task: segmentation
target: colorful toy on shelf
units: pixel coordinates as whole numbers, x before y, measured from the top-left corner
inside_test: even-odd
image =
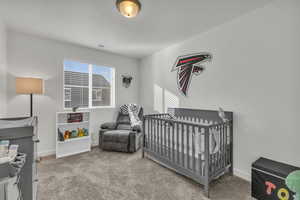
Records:
[[[62,132],[59,130],[57,131],[61,132],[61,136],[62,134],[63,136],[63,138],[60,138],[59,136],[59,140],[62,141],[72,138],[74,138],[88,136],[88,129],[84,128],[78,128],[76,132],[76,130],[69,131],[71,130],[66,130],[63,135]]]
[[[286,179],[286,184],[289,188],[292,191],[296,193],[294,197],[294,200],[300,200],[300,170],[296,170],[298,171],[295,171],[289,174],[287,178]]]
[[[84,128],[83,127],[83,132],[84,136],[88,136],[88,129]]]
[[[83,137],[84,135],[84,130],[82,128],[78,128],[78,137]]]
[[[71,132],[67,130],[66,132],[65,130],[64,137],[65,140],[70,138],[71,134]]]
[[[76,130],[72,130],[71,133],[71,138],[76,138],[78,135]]]

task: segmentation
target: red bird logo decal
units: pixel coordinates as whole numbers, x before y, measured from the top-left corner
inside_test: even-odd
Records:
[[[171,71],[172,72],[176,70],[177,70],[177,83],[179,91],[185,96],[187,96],[188,91],[191,80],[193,75],[198,75],[205,70],[205,68],[202,64],[205,62],[208,62],[212,60],[212,55],[209,53],[198,53],[196,54],[192,54],[178,57]]]

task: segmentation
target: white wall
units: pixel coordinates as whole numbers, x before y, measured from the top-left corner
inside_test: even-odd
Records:
[[[38,77],[45,79],[45,94],[41,96],[34,95],[34,112],[39,118],[39,134],[41,142],[38,146],[38,152],[42,155],[54,153],[55,147],[55,123],[56,111],[63,111],[63,59],[69,59],[94,64],[114,67],[116,70],[116,105],[132,102],[138,104],[138,87],[139,83],[138,70],[138,64],[137,60],[109,53],[94,50],[69,44],[40,38],[33,36],[15,32],[16,31],[8,31],[8,79],[7,112],[9,117],[29,115],[29,96],[25,95],[15,95],[15,77],[21,76]],[[113,120],[116,113],[116,109],[95,109],[91,110],[91,128],[94,145],[98,143],[98,131],[101,123]],[[131,74],[134,78],[131,86],[127,89],[122,86],[121,77],[122,74]]]
[[[162,111],[171,104],[171,106],[178,104],[182,107],[209,109],[215,109],[219,106],[234,112],[234,166],[236,174],[249,179],[251,162],[262,156],[300,166],[299,156],[300,152],[300,133],[298,127],[300,116],[300,77],[300,59],[300,13],[300,0],[288,0],[286,1],[275,1],[271,4],[247,14],[228,23],[224,24],[185,42],[172,46],[143,59],[141,63],[141,77],[140,100],[149,112]],[[213,53],[213,62],[206,65],[206,70],[203,75],[193,77],[188,98],[181,96],[177,90],[176,77],[176,72],[170,72],[177,56],[204,51]]]
[[[6,115],[6,77],[7,59],[7,43],[6,32],[6,28],[5,24],[1,21],[0,22],[0,118],[7,116]]]

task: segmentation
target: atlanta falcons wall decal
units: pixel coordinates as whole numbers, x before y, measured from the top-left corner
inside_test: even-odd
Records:
[[[212,55],[209,53],[195,53],[197,54],[192,54],[181,56],[178,57],[171,71],[172,72],[177,70],[177,83],[179,91],[185,96],[189,95],[188,94],[188,91],[191,81],[193,75],[198,75],[203,72],[205,68],[202,64],[206,62],[210,62],[212,59]]]

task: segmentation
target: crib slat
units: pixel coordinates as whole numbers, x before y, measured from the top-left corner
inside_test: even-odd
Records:
[[[220,125],[218,130],[219,144],[218,159],[218,169],[219,169],[222,167],[221,164],[222,166],[221,162],[222,164],[221,159],[221,139],[222,129],[222,125]]]
[[[227,164],[227,126],[225,126],[224,133],[224,165],[226,168]]]
[[[160,152],[162,156],[163,154],[163,150],[164,152],[163,145],[163,120],[160,120],[160,150],[161,148]]]
[[[229,165],[228,164],[228,151],[227,153],[228,149],[227,146],[228,148],[228,133],[227,128],[228,128],[226,125],[225,134],[225,166]]]
[[[151,143],[152,147],[152,151],[155,152],[155,138],[153,137],[155,137],[154,133],[155,129],[155,119],[152,119],[151,128],[151,141],[152,139]]]
[[[221,126],[220,135],[220,140],[221,138],[220,145],[221,149],[220,154],[220,158],[221,156],[220,161],[220,167],[223,168],[224,168],[223,163],[223,157],[224,159],[223,154],[223,139],[222,141],[224,130],[224,125]]]
[[[151,142],[150,133],[151,122],[151,118],[149,118],[148,123],[148,148],[150,149]]]
[[[231,136],[231,132],[229,129],[228,132],[229,137],[227,138],[229,138],[228,151],[228,165],[231,164],[231,154],[230,150],[231,146],[231,138],[230,134]]]
[[[158,153],[158,135],[157,137],[158,131],[157,132],[158,126],[158,121],[156,118],[154,121],[155,124],[154,129],[154,142],[155,152]]]
[[[216,169],[218,170],[220,167],[220,144],[221,143],[217,144],[219,147],[218,151],[216,155]],[[221,130],[220,126],[221,128],[220,124],[218,127],[217,125],[217,134],[220,139]]]
[[[167,146],[168,146],[167,150],[168,148],[168,157],[170,161],[171,159],[171,151],[170,153],[171,147],[171,143],[170,145],[171,141],[170,134],[171,136],[170,131],[170,124],[169,122],[167,126],[169,126],[167,128],[168,136],[167,140],[168,144]]]
[[[209,161],[210,165],[210,172],[213,172],[215,162],[214,164],[214,154],[212,154],[210,153],[211,149],[209,152],[210,157],[209,155],[210,159],[210,163]],[[209,132],[209,141],[211,139],[210,135],[212,130],[210,127]]]
[[[182,163],[182,166],[185,167],[185,163],[184,150],[184,124],[181,124],[181,151],[182,161],[181,159]]]
[[[180,153],[179,148],[179,123],[176,122],[176,141],[177,149],[176,147],[177,157],[177,163],[179,166],[180,162],[180,156],[179,151]]]
[[[215,167],[214,170],[215,172],[218,168],[218,152],[216,152],[214,156]],[[216,131],[218,135],[218,126],[214,129],[217,129],[214,131]]]
[[[219,151],[219,168],[223,168],[223,162],[222,164],[223,155],[222,157],[223,147],[222,143],[223,145],[222,140],[223,131],[223,127],[221,124],[219,131],[220,144]]]
[[[160,156],[161,150],[160,145],[161,147],[160,143],[161,139],[160,134],[160,121],[162,120],[158,119],[157,122],[157,147],[158,153]]]
[[[157,118],[155,118],[154,122],[155,121],[154,137],[154,141],[155,151],[157,153],[159,152],[158,147],[159,149],[159,142],[158,131],[159,127],[158,122],[159,124],[159,119]]]
[[[149,150],[151,150],[151,117],[149,120],[149,126],[148,124],[149,132],[148,130],[149,144]]]
[[[167,145],[166,132],[167,132],[166,129],[166,123],[165,120],[163,125],[164,127],[163,137],[164,141],[164,151],[163,156],[167,156]]]
[[[150,117],[147,121],[147,148],[150,149],[150,129],[149,131],[150,127],[150,119],[151,121]]]
[[[193,126],[192,129],[192,168],[195,173],[196,169],[196,163],[195,148],[196,143],[195,145],[195,143],[196,139],[195,141],[196,133],[195,126]]]
[[[205,180],[208,184],[208,182],[210,175],[210,155],[209,138],[209,128],[205,128],[204,137],[204,166],[205,166],[204,173]]]
[[[198,141],[199,140],[198,146],[200,154],[199,152],[198,155],[199,167],[200,175],[202,176],[204,175],[203,172],[202,155],[203,152],[201,152],[203,147],[202,146],[202,133],[203,135],[202,130],[199,126],[198,128],[199,135],[198,139],[199,137]]]
[[[152,119],[152,127],[151,125],[152,129],[151,131],[152,139],[152,151],[155,152],[155,136],[154,132],[155,130],[155,119]]]
[[[151,118],[150,123],[151,121],[150,126],[150,148],[152,152],[153,150],[153,129],[154,125],[153,122],[153,118]]]
[[[152,147],[152,151],[155,152],[155,140],[154,139],[155,135],[154,137],[155,125],[155,119],[154,118],[150,121],[152,121],[151,126],[151,136],[152,140],[151,138],[152,142],[151,143]]]
[[[214,170],[215,172],[218,168],[218,152],[216,152],[214,156],[215,167]],[[218,134],[218,127],[217,125],[215,132],[216,130],[217,133],[215,134]]]
[[[160,122],[160,129],[161,133],[160,131],[161,137],[160,142],[161,144],[160,146],[161,150],[161,154],[163,157],[164,153],[164,126],[163,125],[164,121],[162,119]]]
[[[155,139],[156,151],[158,155],[159,153],[159,119],[157,119],[156,122],[156,141]]]
[[[220,136],[220,148],[221,156],[220,160],[221,164],[221,167],[224,168],[224,126],[221,127]]]
[[[165,149],[164,144],[164,122],[165,121],[161,120],[161,125],[160,130],[161,128],[161,155],[164,156]]]
[[[225,153],[226,151],[226,125],[224,125],[223,128],[223,159],[222,157],[223,161],[223,167],[227,166],[226,165]]]
[[[187,154],[186,152],[187,158],[187,168],[190,169],[190,126],[187,125],[186,138],[187,138],[186,143],[186,148],[187,146],[186,150]]]
[[[230,169],[230,173],[233,174],[233,123],[234,122],[230,121],[230,127],[229,125],[230,129],[230,146],[229,144],[230,150],[229,150],[230,152],[230,162],[231,166]]]
[[[155,141],[157,149],[157,154],[160,154],[160,144],[159,146],[160,139],[159,134],[160,126],[159,125],[160,121],[158,118],[156,121],[156,126],[157,132],[156,143]]]
[[[175,132],[174,134],[175,126],[174,128],[175,124],[176,123],[173,123],[172,128],[172,161],[175,162]]]
[[[163,125],[164,121],[162,119],[160,122],[160,128],[161,134],[160,132],[161,136],[161,140],[160,138],[161,142],[161,146],[160,144],[161,148],[161,154],[163,157],[164,153],[164,150],[163,141],[164,143],[163,138],[163,132],[164,130]]]

